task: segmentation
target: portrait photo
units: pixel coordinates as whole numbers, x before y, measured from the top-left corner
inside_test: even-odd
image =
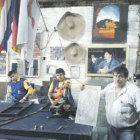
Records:
[[[114,69],[120,66],[125,65],[128,69],[128,54],[129,46],[127,45],[123,45],[119,44],[117,45],[113,44],[113,45],[108,44],[110,45],[104,44],[106,45],[98,46],[87,47],[86,68],[86,72],[87,76],[112,76],[112,73]]]

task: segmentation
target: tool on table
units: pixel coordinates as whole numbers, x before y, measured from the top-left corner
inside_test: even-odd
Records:
[[[68,115],[73,115],[75,116],[76,109],[71,107],[70,102],[69,104],[70,92],[70,88],[64,88],[62,91],[62,88],[59,88],[58,92],[59,96],[61,92],[61,97],[56,105],[52,105],[50,106],[50,110],[52,113],[53,114],[49,116],[49,118],[58,117],[63,117],[67,118],[70,116]],[[56,95],[55,97],[57,97]],[[57,93],[56,94],[57,96]]]
[[[57,131],[64,130],[66,127],[67,129],[67,126],[61,125],[60,127],[56,129]]]

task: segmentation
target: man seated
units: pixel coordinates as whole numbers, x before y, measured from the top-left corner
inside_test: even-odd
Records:
[[[71,81],[69,79],[65,78],[65,72],[62,68],[58,68],[56,71],[56,78],[54,79],[53,80],[50,86],[48,94],[49,99],[52,105],[55,105],[61,100],[63,92],[62,94],[63,91],[60,91],[65,89],[67,88],[71,88]],[[71,94],[71,91],[69,97],[68,101],[69,99],[69,105],[70,103],[71,107],[75,107],[75,104],[73,98]]]
[[[11,79],[9,89],[10,96],[9,94],[9,102],[16,103],[14,102],[18,102],[23,103],[26,99],[27,101],[28,96],[32,94],[33,92],[34,94],[34,89],[32,87],[26,79],[22,78],[14,71],[9,71],[8,75]]]

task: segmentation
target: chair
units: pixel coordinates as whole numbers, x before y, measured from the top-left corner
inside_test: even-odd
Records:
[[[45,103],[50,102],[48,98],[48,94],[49,86],[41,86],[39,92],[37,94],[39,104],[47,104]]]

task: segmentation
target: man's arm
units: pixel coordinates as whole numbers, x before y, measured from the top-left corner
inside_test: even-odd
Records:
[[[24,88],[29,91],[27,93],[19,102],[22,103],[31,95],[34,93],[35,93],[36,90],[32,88],[32,87],[26,79],[24,82]]]
[[[49,89],[48,96],[49,99],[52,105],[56,105],[59,100],[55,99],[54,101],[51,97],[52,92],[53,94],[53,82],[52,82]]]

